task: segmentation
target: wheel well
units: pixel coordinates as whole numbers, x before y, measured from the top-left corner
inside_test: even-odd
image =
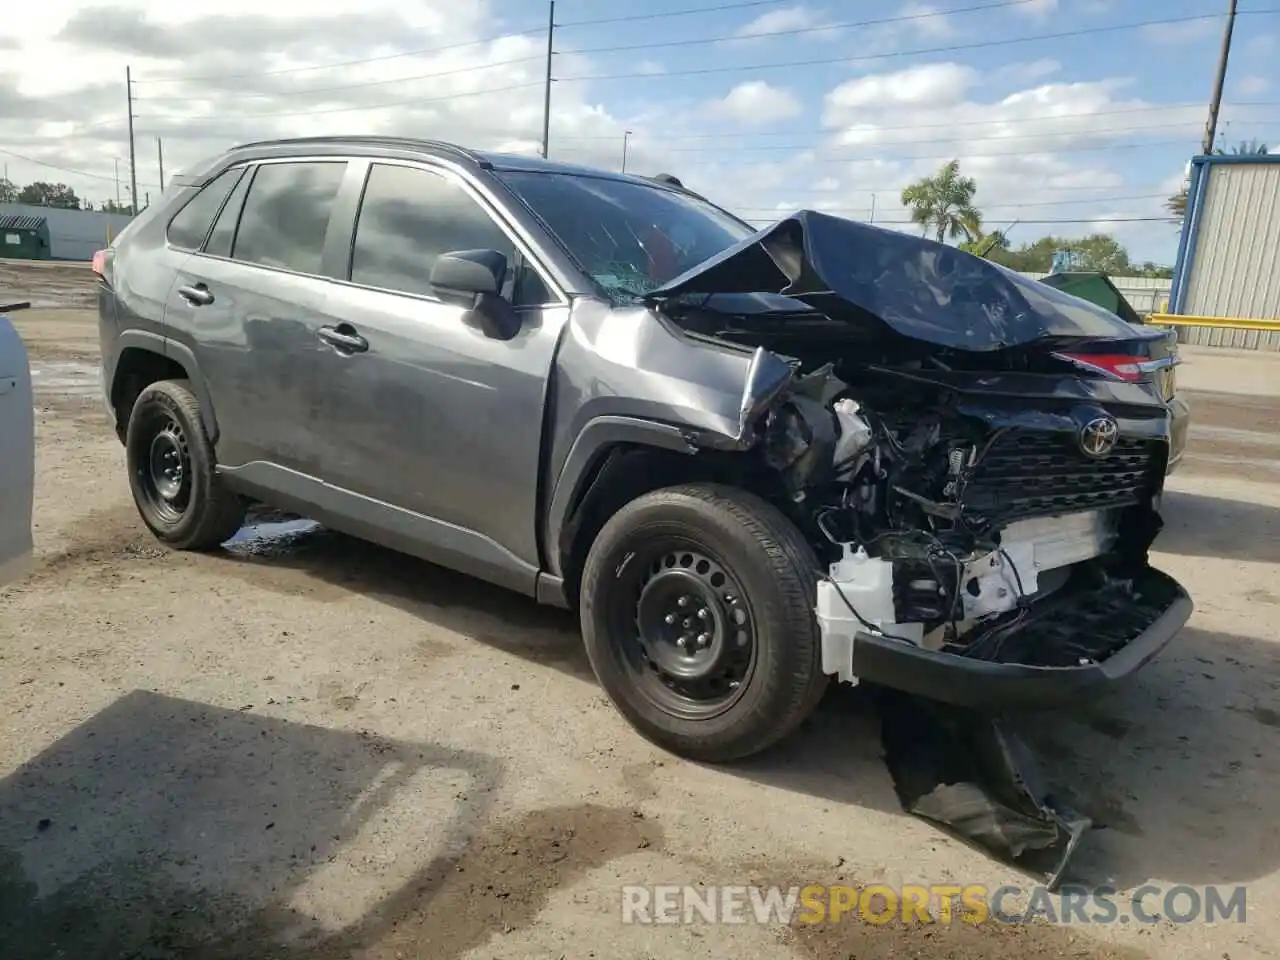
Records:
[[[117,434],[123,438],[133,406],[142,390],[152,383],[162,380],[188,378],[188,373],[177,361],[149,350],[137,347],[129,347],[122,352],[116,366],[110,396],[114,414]]]
[[[750,489],[773,500],[776,493],[764,477],[752,470],[748,455],[704,452],[691,455],[653,447],[619,444],[600,457],[560,533],[558,546],[561,557],[565,596],[570,606],[576,608],[582,573],[590,547],[609,519],[628,503],[655,490],[688,482],[719,482]]]

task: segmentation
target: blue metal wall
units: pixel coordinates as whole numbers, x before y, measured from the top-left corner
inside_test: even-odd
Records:
[[[107,246],[108,236],[114,237],[130,222],[131,216],[21,204],[0,203],[0,215],[13,214],[45,217],[49,228],[51,257],[55,259],[89,261],[95,251]]]

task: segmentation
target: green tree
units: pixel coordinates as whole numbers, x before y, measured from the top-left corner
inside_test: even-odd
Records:
[[[975,179],[960,175],[958,160],[951,160],[942,166],[938,173],[932,177],[926,177],[906,187],[901,193],[901,203],[910,211],[913,222],[921,225],[923,236],[932,230],[937,243],[962,236],[971,241],[981,233],[981,214],[972,202],[977,188]]]
[[[118,203],[111,199],[104,200],[99,208],[100,212],[110,213],[127,214],[131,212],[129,206],[123,203]]]
[[[958,247],[967,252],[989,259],[998,261],[1001,254],[1009,250],[1010,246],[1009,240],[1003,231],[997,230],[990,233],[984,233],[979,229],[972,237],[961,242]]]
[[[81,202],[72,189],[65,184],[42,182],[37,181],[24,186],[18,195],[18,202],[28,204],[69,209],[80,209]]]
[[[12,203],[17,202],[19,191],[15,184],[5,178],[0,178],[0,203]]]

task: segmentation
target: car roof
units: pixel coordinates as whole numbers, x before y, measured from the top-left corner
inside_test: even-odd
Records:
[[[430,156],[448,159],[461,164],[494,171],[557,173],[658,185],[672,189],[669,183],[652,178],[533,156],[470,149],[445,141],[372,135],[291,138],[251,142],[238,145],[179,175],[183,181],[198,183],[215,174],[230,162],[330,153],[351,153],[407,158]]]

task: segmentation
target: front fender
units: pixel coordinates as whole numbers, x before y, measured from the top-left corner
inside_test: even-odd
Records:
[[[676,426],[624,416],[603,416],[590,421],[578,435],[570,449],[551,495],[543,539],[548,571],[553,577],[562,577],[564,573],[559,539],[574,506],[578,503],[595,473],[597,467],[611,449],[621,444],[653,447],[692,455],[697,449],[687,432]]]

